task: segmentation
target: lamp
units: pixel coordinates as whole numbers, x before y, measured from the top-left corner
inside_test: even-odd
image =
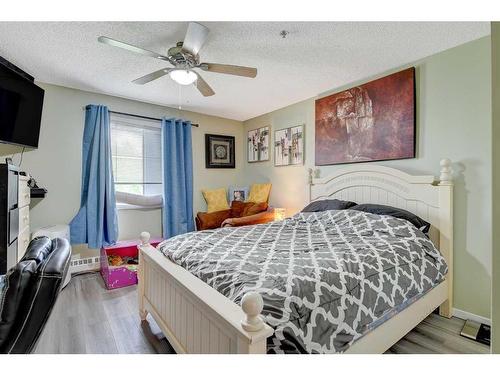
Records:
[[[274,208],[274,221],[278,221],[283,220],[285,219],[286,209],[284,208]]]
[[[197,80],[197,74],[192,71],[184,69],[176,69],[169,72],[169,74],[170,78],[179,84],[183,85],[187,85],[191,84]]]

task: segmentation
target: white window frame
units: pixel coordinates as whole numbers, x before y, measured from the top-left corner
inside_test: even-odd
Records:
[[[112,130],[111,128],[113,124],[116,124],[140,128],[150,128],[160,130],[161,135],[161,124],[159,121],[137,118],[132,116],[110,113],[110,137]],[[122,209],[129,210],[138,209],[142,210],[149,209],[159,209],[149,207],[116,202],[117,209]],[[115,177],[117,176],[113,175],[113,178],[115,186],[115,192],[116,190],[116,185],[123,184],[123,182],[116,182]],[[161,169],[163,169],[163,161],[160,157]],[[143,182],[142,185],[149,184],[148,182]],[[143,150],[143,161],[144,159],[144,148]],[[163,150],[161,150],[161,154],[163,155]],[[163,181],[159,184],[163,185]],[[163,147],[162,142],[160,147]]]

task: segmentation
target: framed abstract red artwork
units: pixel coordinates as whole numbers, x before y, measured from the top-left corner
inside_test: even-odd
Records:
[[[325,165],[410,158],[415,158],[415,139],[416,135],[415,106],[415,68],[410,68],[338,93],[316,100],[315,105],[315,165]]]

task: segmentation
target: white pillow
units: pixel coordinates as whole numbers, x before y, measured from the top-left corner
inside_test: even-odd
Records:
[[[162,195],[158,195],[148,196],[141,195],[128,193],[116,191],[115,193],[116,203],[123,203],[135,206],[147,208],[157,208],[163,206],[163,200]]]

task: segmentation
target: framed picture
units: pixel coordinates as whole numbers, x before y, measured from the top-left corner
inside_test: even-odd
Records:
[[[275,161],[275,166],[300,165],[304,163],[304,140],[303,125],[298,125],[300,126],[291,127],[275,131],[274,145]]]
[[[338,93],[316,100],[315,105],[315,165],[325,165],[410,158],[415,158],[415,68],[410,68]]]
[[[269,161],[269,135],[270,131],[268,126],[248,131],[247,140],[247,161],[250,162]]]
[[[244,202],[248,198],[249,192],[249,188],[247,187],[230,187],[229,190],[229,197],[228,202],[232,203],[234,201],[239,201]]]
[[[210,134],[205,134],[205,146],[206,168],[235,168],[235,139],[233,136],[229,136]]]

